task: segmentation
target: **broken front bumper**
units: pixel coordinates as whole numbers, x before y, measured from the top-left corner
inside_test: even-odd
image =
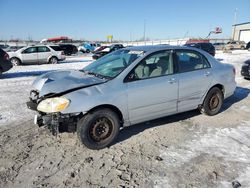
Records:
[[[58,134],[60,132],[74,132],[76,129],[76,125],[80,115],[80,113],[67,114],[63,114],[59,112],[55,113],[46,113],[40,112],[37,109],[37,107],[39,103],[39,95],[38,91],[36,91],[32,90],[30,93],[30,99],[26,104],[29,109],[39,112],[38,113],[39,114],[34,117],[34,123],[40,127],[43,126],[47,126],[48,128],[52,133],[54,135]]]

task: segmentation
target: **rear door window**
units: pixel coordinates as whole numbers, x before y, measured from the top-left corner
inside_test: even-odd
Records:
[[[38,53],[49,52],[50,52],[50,49],[48,47],[44,46],[40,46],[39,48],[38,46]]]
[[[202,69],[209,68],[210,68],[210,65],[206,58],[201,54],[197,52],[193,51],[185,50],[179,50],[181,51],[176,51],[176,58],[178,65],[178,69],[179,73],[188,72]]]
[[[57,46],[50,46],[53,50],[58,51],[62,51],[61,47]]]

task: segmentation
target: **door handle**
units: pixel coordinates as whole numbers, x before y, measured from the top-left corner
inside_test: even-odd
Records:
[[[176,79],[174,78],[170,78],[168,81],[168,83],[172,84],[176,83]]]
[[[204,74],[204,76],[209,76],[211,73],[208,71],[207,70]]]

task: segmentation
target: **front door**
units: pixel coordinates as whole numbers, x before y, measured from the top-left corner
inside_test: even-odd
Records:
[[[131,123],[133,124],[157,118],[172,114],[177,112],[177,104],[178,82],[178,77],[174,73],[172,54],[172,51],[161,51],[148,56],[139,63],[130,73],[127,77],[127,88],[128,104],[129,118]]]
[[[32,63],[37,63],[37,47],[30,47],[26,49],[22,52],[22,55],[21,53],[22,58],[21,58],[23,63],[31,64]]]

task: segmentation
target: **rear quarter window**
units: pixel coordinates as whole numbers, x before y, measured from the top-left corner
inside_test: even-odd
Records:
[[[53,50],[58,51],[62,51],[62,48],[58,46],[50,46]]]

